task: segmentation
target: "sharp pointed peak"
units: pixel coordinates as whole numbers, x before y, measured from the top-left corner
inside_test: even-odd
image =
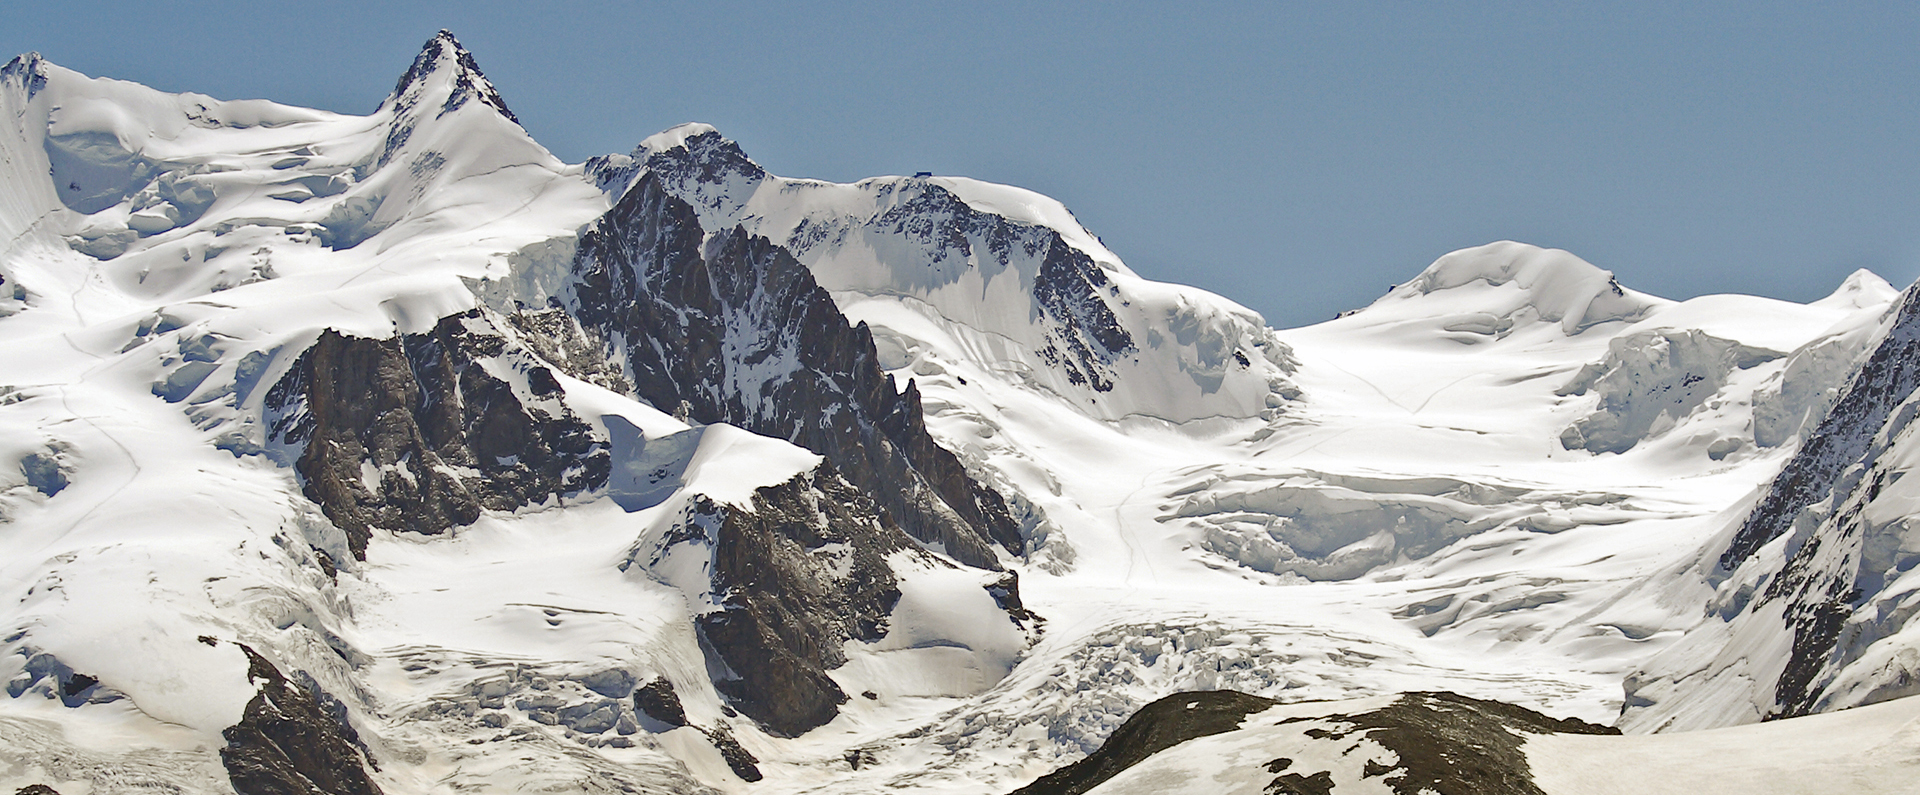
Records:
[[[480,70],[475,59],[450,30],[441,29],[425,43],[409,68],[398,81],[393,92],[383,105],[403,112],[417,106],[424,95],[442,85],[446,87],[447,95],[438,113],[443,115],[457,109],[470,99],[478,99],[518,125],[518,119],[509,109],[497,91]]]

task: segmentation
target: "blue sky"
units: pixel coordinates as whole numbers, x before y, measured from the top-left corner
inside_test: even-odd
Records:
[[[928,170],[1020,185],[1057,197],[1143,276],[1199,285],[1249,305],[1283,328],[1317,321],[1368,302],[1448,250],[1503,238],[1565,248],[1617,273],[1625,285],[1670,298],[1733,291],[1810,301],[1862,266],[1904,287],[1920,270],[1920,5],[1884,3],[1072,3],[520,3],[444,3],[39,3],[7,11],[0,52],[38,51],[70,69],[223,98],[261,98],[350,112],[370,112],[437,28],[454,30],[535,137],[568,161],[628,149],[645,135],[687,120],[713,122],[774,173],[837,180]]]

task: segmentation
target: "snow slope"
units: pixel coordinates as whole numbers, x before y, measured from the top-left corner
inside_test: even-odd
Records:
[[[472,755],[415,711],[503,680],[515,683],[505,693],[645,660],[683,684],[709,681],[686,615],[698,614],[700,561],[669,560],[655,576],[616,567],[634,547],[665,534],[693,497],[743,505],[755,489],[785,482],[815,467],[817,455],[723,426],[695,429],[623,396],[569,380],[568,401],[612,440],[609,423],[663,451],[627,458],[612,441],[620,470],[671,464],[679,471],[671,497],[627,513],[613,501],[486,519],[438,545],[381,535],[362,566],[300,490],[266,434],[265,392],[323,327],[376,337],[421,331],[478,303],[467,285],[564,239],[608,207],[599,190],[526,137],[451,38],[432,41],[393,95],[370,117],[345,117],[260,103],[225,103],[84,77],[29,57],[8,67],[6,161],[78,185],[61,197],[42,178],[11,181],[34,189],[7,192],[5,272],[26,306],[7,320],[5,438],[19,470],[3,485],[12,534],[3,578],[11,598],[5,677],[18,706],[39,695],[125,714],[120,750],[193,753],[204,765],[255,692],[239,651],[196,639],[247,641],[345,700],[360,720],[393,719],[392,728],[365,733],[374,757],[418,757],[428,770]],[[684,764],[650,743],[618,754],[627,779],[674,792],[691,785]],[[719,758],[703,734],[665,742],[683,756]],[[385,777],[390,789],[447,787],[403,767]],[[696,721],[719,715],[711,687],[686,699]],[[98,682],[70,695],[76,671]],[[581,769],[562,765],[548,774],[567,781]],[[76,780],[111,772],[66,769]],[[319,562],[347,573],[335,581]]]
[[[1676,303],[1647,299],[1644,316],[1603,322],[1571,336],[1558,320],[1526,322],[1535,297],[1505,295],[1515,287],[1471,281],[1408,298],[1396,295],[1336,321],[1280,334],[1297,355],[1301,400],[1270,420],[1104,421],[1056,409],[1057,403],[977,374],[919,376],[933,425],[965,456],[997,462],[1052,524],[1036,536],[1023,587],[1028,602],[1050,619],[1048,635],[1004,684],[944,720],[931,742],[909,742],[888,758],[820,791],[879,791],[903,786],[964,788],[964,781],[1020,783],[1086,753],[1141,705],[1178,690],[1226,687],[1290,701],[1442,688],[1607,723],[1622,709],[1621,678],[1693,625],[1702,603],[1649,595],[1637,586],[1678,564],[1722,526],[1724,513],[1779,467],[1789,451],[1752,440],[1753,409],[1790,378],[1828,386],[1788,367],[1824,344],[1860,356],[1884,303],[1803,306],[1744,296],[1713,296]],[[1679,402],[1622,388],[1628,407],[1650,402],[1667,419],[1622,453],[1566,449],[1564,430],[1601,408],[1601,396],[1564,390],[1629,340],[1666,338],[1689,332],[1782,353],[1743,370],[1738,362],[1645,356],[1643,370],[1658,380],[1721,379],[1704,400]],[[1505,335],[1447,328],[1482,309],[1519,317]],[[1539,252],[1565,267],[1599,271],[1564,255],[1503,243],[1449,258]]]
[[[1824,420],[1781,473],[1680,571],[1648,589],[1686,593],[1707,608],[1683,642],[1650,661],[1628,680],[1630,708],[1622,724],[1654,730],[1746,723],[1879,702],[1912,694],[1917,657],[1913,621],[1916,581],[1910,574],[1920,542],[1911,531],[1915,495],[1902,481],[1915,455],[1905,432],[1914,415],[1916,298],[1911,288],[1877,328],[1871,352],[1836,396]]]
[[[1555,795],[1599,795],[1603,793],[1694,793],[1706,791],[1734,791],[1754,793],[1806,793],[1813,792],[1896,793],[1909,791],[1920,764],[1920,701],[1908,700],[1768,723],[1691,732],[1613,737],[1553,735],[1530,738],[1526,750],[1540,789]]]

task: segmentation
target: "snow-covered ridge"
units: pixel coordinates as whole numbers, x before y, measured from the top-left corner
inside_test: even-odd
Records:
[[[1467,301],[1470,311],[1450,322],[1448,330],[1497,336],[1506,334],[1516,325],[1534,321],[1555,323],[1569,336],[1606,322],[1639,320],[1656,307],[1669,302],[1622,288],[1612,275],[1563,250],[1540,248],[1511,241],[1501,241],[1446,254],[1408,282],[1399,285],[1365,311],[1371,312],[1404,302],[1421,301],[1442,292],[1468,289],[1475,295],[1453,299]]]
[[[1137,415],[1180,422],[1203,417],[1255,417],[1298,396],[1286,376],[1291,363],[1287,350],[1256,313],[1201,290],[1140,279],[1057,201],[1023,189],[954,177],[877,177],[848,185],[771,176],[709,125],[690,124],[648,138],[629,156],[596,160],[587,167],[610,189],[621,190],[641,168],[658,174],[669,190],[695,207],[705,228],[713,231],[738,225],[788,246],[853,321],[865,322],[899,351],[888,366],[905,375],[945,362],[987,364],[967,376],[1039,391],[1108,419]]]
[[[692,774],[738,783],[773,732],[799,733],[835,716],[842,686],[916,698],[922,691],[886,682],[940,679],[939,667],[978,664],[971,680],[935,690],[951,699],[994,684],[1029,640],[1000,602],[1018,605],[1017,581],[894,552],[914,544],[812,451],[721,424],[692,428],[622,394],[569,377],[546,354],[617,386],[619,365],[570,358],[578,321],[483,309],[472,290],[524,262],[565,263],[579,228],[608,211],[609,197],[525,136],[465,51],[445,33],[431,41],[385,103],[365,118],[161,93],[20,58],[6,73],[6,163],[23,165],[22,190],[4,190],[10,236],[0,272],[20,295],[8,325],[0,421],[23,477],[0,476],[0,511],[41,534],[0,566],[0,584],[42,598],[6,615],[5,677],[14,697],[146,711],[124,725],[136,742],[211,748],[260,696],[230,641],[244,642],[359,729],[372,757],[460,765],[474,754],[466,739],[520,737],[542,725],[572,733],[540,742],[553,782],[605,772],[612,763],[567,756],[589,746],[621,757],[615,777],[633,791],[699,791]],[[634,741],[642,722],[626,698],[648,679],[677,688],[685,716]],[[890,609],[901,599],[911,640],[887,645]],[[58,712],[27,745],[53,741],[74,715]],[[298,429],[324,413],[353,415],[328,433]],[[392,791],[418,787],[409,767],[379,778]],[[125,604],[156,604],[166,615],[146,620]],[[62,622],[68,608],[108,618]],[[47,172],[72,187],[59,196]],[[184,520],[195,533],[164,532]]]

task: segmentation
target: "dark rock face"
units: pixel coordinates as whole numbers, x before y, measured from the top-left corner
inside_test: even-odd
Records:
[[[701,497],[693,501],[678,541],[711,545],[711,590],[721,608],[697,619],[701,638],[725,672],[715,684],[737,710],[777,735],[796,736],[831,720],[848,697],[825,672],[846,662],[841,645],[847,641],[877,641],[887,633],[887,618],[901,595],[886,557],[896,552],[915,549],[908,537],[884,518],[873,500],[823,465],[812,473],[755,492],[751,512]]]
[[[726,728],[721,727],[710,730],[702,730],[720,753],[732,772],[744,781],[755,782],[762,780],[763,775],[757,766],[758,759],[743,747]]]
[[[1034,288],[1036,302],[1055,322],[1048,332],[1049,344],[1041,353],[1049,363],[1065,370],[1071,384],[1084,384],[1102,393],[1113,389],[1110,365],[1120,356],[1135,351],[1134,342],[1103,297],[1105,291],[1113,289],[1106,275],[1086,254],[1070,246],[1054,232]]]
[[[505,117],[518,124],[517,118],[507,107],[503,99],[481,72],[474,58],[449,31],[443,29],[427,42],[407,71],[399,80],[389,101],[403,113],[412,110],[419,97],[422,85],[431,74],[443,68],[451,68],[455,88],[436,115],[443,115],[457,109],[470,100],[477,100],[491,107]]]
[[[427,42],[380,108],[394,111],[394,119],[388,130],[375,166],[384,166],[394,161],[420,125],[459,109],[470,101],[478,101],[496,111],[500,116],[517,125],[518,121],[499,94],[479,69],[473,56],[447,30],[441,30]],[[449,85],[448,93],[436,109],[426,99],[442,74]],[[440,157],[438,153],[426,153],[427,159],[414,161],[416,173],[439,166],[432,159]],[[351,238],[332,247],[349,248],[360,240]]]
[[[1383,776],[1383,782],[1398,795],[1436,792],[1448,795],[1545,795],[1533,782],[1524,751],[1525,734],[1620,734],[1616,729],[1573,719],[1553,719],[1528,709],[1501,702],[1476,699],[1448,692],[1410,692],[1388,707],[1368,713],[1317,718],[1334,726],[1315,736],[1336,741],[1361,735],[1393,751],[1399,759],[1393,764],[1366,768]]]
[[[1286,773],[1273,780],[1264,791],[1272,795],[1331,795],[1335,784],[1330,771],[1321,771],[1308,777],[1298,773]],[[1269,772],[1281,772],[1290,766],[1291,760],[1282,758],[1268,764]]]
[[[1554,719],[1514,705],[1471,698],[1448,692],[1406,693],[1389,706],[1371,712],[1290,718],[1277,724],[1308,723],[1306,742],[1334,741],[1346,747],[1362,736],[1392,751],[1397,758],[1389,762],[1368,759],[1363,765],[1364,777],[1377,777],[1398,795],[1543,795],[1532,782],[1524,751],[1525,734],[1619,734],[1619,730],[1572,719]],[[1127,720],[1094,754],[1016,791],[1015,795],[1069,795],[1085,792],[1154,754],[1189,740],[1234,730],[1250,715],[1275,706],[1280,702],[1230,691],[1176,694],[1149,704]],[[1265,792],[1322,795],[1334,790],[1332,771],[1295,769],[1293,756],[1278,756],[1264,766],[1274,777]],[[1274,748],[1274,753],[1300,755],[1298,748]]]
[[[1720,570],[1730,572],[1762,546],[1787,531],[1802,510],[1825,499],[1837,489],[1857,484],[1857,480],[1842,484],[1850,465],[1860,460],[1891,414],[1920,384],[1920,294],[1910,289],[1904,296],[1890,334],[1868,357],[1824,420],[1770,485],[1767,494],[1742,526],[1720,560]]]
[[[518,338],[538,357],[571,376],[622,394],[631,394],[633,390],[616,362],[610,360],[604,340],[591,335],[570,315],[559,307],[540,310],[521,310],[505,317],[518,334]]]
[[[605,443],[561,401],[562,391],[550,370],[500,331],[485,314],[477,310],[443,319],[431,332],[377,340],[324,333],[267,395],[273,441],[302,449],[296,464],[305,492],[347,536],[354,556],[362,558],[371,528],[432,534],[475,521],[483,510],[507,510],[604,486],[611,468]],[[518,375],[514,385],[490,373],[483,361]]]
[[[1005,612],[1012,623],[1025,629],[1031,629],[1036,635],[1044,630],[1046,619],[1025,607],[1020,594],[1018,572],[1007,571],[995,581],[984,587],[999,609]]]
[[[248,704],[239,723],[222,732],[228,744],[219,752],[234,790],[241,795],[381,795],[381,790],[366,771],[372,760],[360,749],[356,732],[324,704],[324,695],[311,686],[290,682],[278,669],[249,647],[239,646],[249,659],[249,679],[260,684],[258,695]]]
[[[716,132],[706,132],[688,137],[682,146],[660,152],[652,152],[633,163],[637,168],[657,175],[668,192],[685,201],[728,215],[738,212],[743,198],[749,195],[768,174],[754,162],[733,142]]]
[[[1117,289],[1089,256],[1068,244],[1053,229],[1025,224],[976,209],[951,191],[935,183],[920,180],[879,186],[880,210],[868,218],[804,218],[782,242],[801,257],[816,247],[844,243],[853,232],[907,242],[934,284],[959,278],[967,268],[978,267],[990,275],[1012,267],[1017,259],[1040,260],[1033,286],[1034,312],[1047,320],[1047,345],[1040,352],[1049,364],[1064,371],[1070,383],[1105,392],[1113,389],[1113,363],[1137,347],[1110,304]],[[636,173],[655,173],[665,191],[713,215],[738,220],[745,200],[769,176],[731,141],[714,131],[688,137],[683,145],[615,163],[607,160],[596,173],[604,186],[622,184]]]
[[[44,784],[31,784],[16,790],[15,795],[61,795],[58,791]]]
[[[652,719],[671,726],[684,726],[689,723],[683,707],[671,682],[664,678],[658,678],[635,690],[631,696],[636,710]]]
[[[1904,523],[1875,528],[1861,519],[1864,511],[1901,472],[1900,456],[1894,455],[1916,416],[1911,401],[1920,382],[1920,292],[1908,289],[1886,336],[1859,368],[1822,423],[1777,476],[1717,562],[1716,577],[1723,581],[1743,566],[1780,567],[1757,594],[1735,599],[1729,612],[1752,614],[1758,606],[1785,601],[1785,629],[1793,634],[1790,660],[1773,686],[1774,705],[1764,718],[1794,717],[1820,711],[1838,672],[1860,658],[1869,645],[1901,631],[1912,612],[1872,603],[1893,578],[1920,562],[1903,539]],[[1760,548],[1789,533],[1785,564],[1758,559]],[[1867,695],[1866,703],[1907,695],[1918,690],[1910,683]]]
[[[972,566],[999,568],[991,543],[1018,550],[1021,537],[1000,496],[974,481],[951,453],[938,446],[926,432],[917,389],[910,383],[903,394],[878,365],[872,338],[864,325],[852,327],[808,271],[786,249],[736,228],[718,233],[702,247],[704,232],[691,205],[664,192],[656,175],[648,171],[637,178],[618,203],[582,237],[575,264],[575,317],[625,357],[636,395],[665,410],[684,405],[691,419],[703,423],[724,422],[793,442],[825,456],[846,479],[872,495],[903,530]]]
[[[1236,730],[1247,716],[1277,705],[1276,701],[1229,690],[1177,693],[1149,704],[1130,716],[1092,755],[1043,777],[1016,791],[1012,795],[1076,795],[1083,793],[1153,755],[1191,739]]]

